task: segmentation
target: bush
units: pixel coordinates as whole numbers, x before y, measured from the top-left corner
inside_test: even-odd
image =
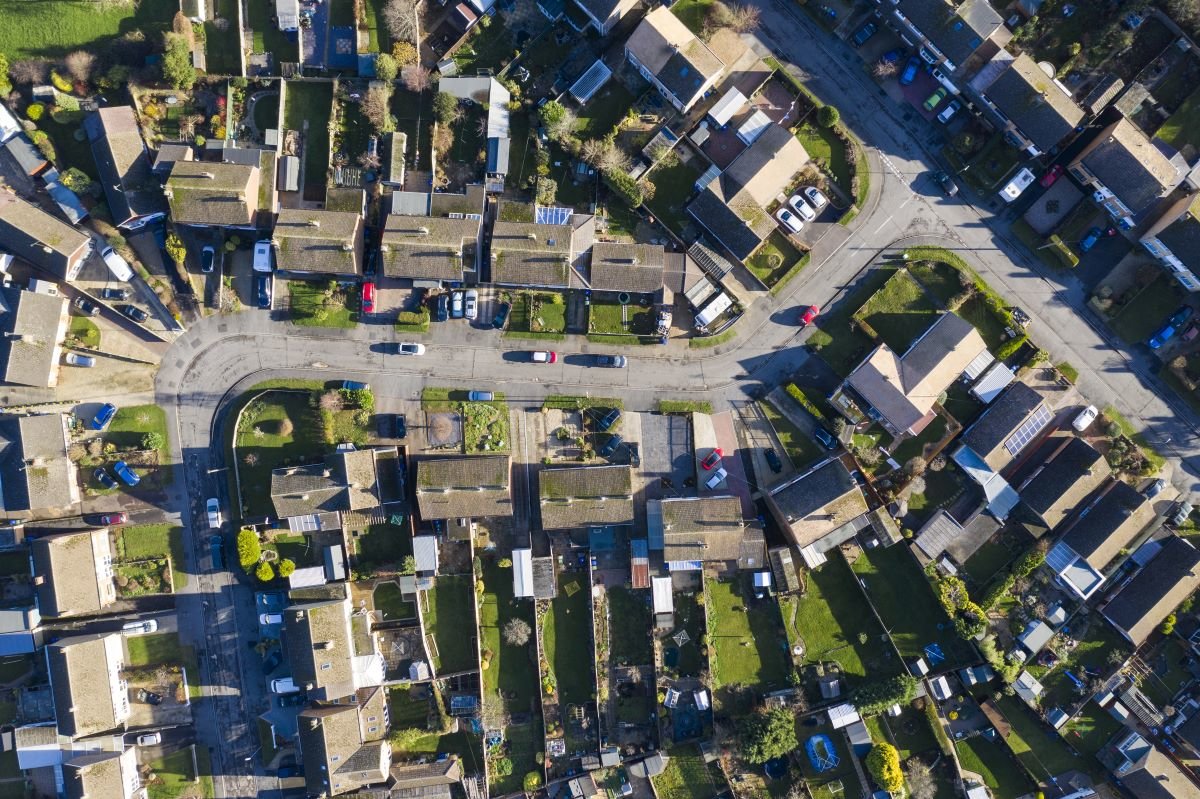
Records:
[[[997,360],[1004,361],[1016,354],[1027,341],[1029,337],[1022,333],[1016,337],[1007,341],[1000,346],[995,354]]]
[[[45,112],[45,106],[41,103],[36,103],[36,102],[29,105],[26,110],[26,115],[28,119],[35,122],[41,119]]]
[[[377,57],[375,66],[377,79],[389,83],[394,82],[398,76],[399,70],[399,65],[395,58],[386,53],[381,53]]]
[[[1014,585],[1016,579],[1012,574],[1008,574],[1002,581],[993,585],[979,603],[983,610],[991,610],[1003,597],[1007,595]]]
[[[1016,577],[1026,577],[1034,571],[1045,561],[1046,553],[1040,548],[1034,548],[1025,554],[1017,563],[1014,567],[1013,572]]]
[[[535,791],[541,786],[542,778],[538,772],[534,771],[527,772],[523,780],[523,787],[526,792],[531,792]]]
[[[774,758],[783,756],[797,748],[796,723],[794,714],[787,709],[777,708],[771,711],[754,713],[743,722],[740,737],[743,756],[752,764],[762,764]]]
[[[904,785],[904,779],[900,764],[899,754],[895,747],[888,743],[880,743],[874,744],[866,759],[866,766],[871,775],[882,789],[891,793],[896,794],[902,790]]]
[[[269,582],[275,578],[275,571],[271,563],[267,561],[263,561],[258,564],[255,573],[256,578],[261,582]]]
[[[296,567],[293,560],[284,558],[279,562],[278,571],[279,577],[286,578],[290,576],[294,573]]]
[[[863,717],[876,715],[885,711],[894,704],[907,705],[914,698],[918,684],[917,680],[909,674],[900,674],[893,677],[864,684],[854,692],[854,703],[856,708]]]
[[[823,127],[831,128],[838,124],[840,120],[840,113],[835,106],[827,105],[820,108],[817,115],[819,124]]]
[[[438,92],[433,101],[433,108],[435,117],[438,123],[442,125],[447,125],[452,122],[457,111],[458,100],[452,95],[446,92]]]
[[[513,764],[510,758],[505,757],[497,760],[493,766],[493,773],[499,777],[506,777],[511,775],[513,770]]]
[[[57,90],[67,93],[72,92],[74,87],[71,81],[66,77],[61,75],[56,71],[51,71],[50,77],[51,83]]]
[[[1177,621],[1176,613],[1171,613],[1165,619],[1161,627],[1161,633],[1164,635],[1170,635],[1174,632]]]
[[[256,532],[250,529],[241,529],[237,537],[237,549],[239,562],[243,569],[248,570],[253,567],[261,560],[261,546]]]
[[[606,185],[619,196],[628,205],[632,208],[637,208],[642,204],[644,196],[636,181],[626,173],[615,170],[606,170],[603,175]]]
[[[161,450],[165,445],[165,438],[162,433],[156,432],[150,432],[143,435],[141,442],[141,447],[145,450]]]

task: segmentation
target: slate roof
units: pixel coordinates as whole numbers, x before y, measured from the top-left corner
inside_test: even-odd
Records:
[[[1057,436],[1047,440],[1035,456],[1035,462],[1040,461],[1044,464],[1025,480],[1019,490],[1021,499],[1050,529],[1054,529],[1096,488],[1110,475],[1111,471],[1103,456],[1081,438]]]
[[[463,279],[463,257],[466,246],[474,246],[479,234],[480,220],[392,215],[387,217],[381,240],[388,250],[381,253],[384,274],[390,277],[404,277],[416,279],[459,281]]]
[[[61,344],[67,329],[67,302],[65,298],[8,287],[0,288],[0,382],[47,388],[57,382]]]
[[[0,418],[0,493],[2,497],[2,507],[9,512],[56,508],[71,504],[78,499],[78,488],[75,481],[75,468],[68,456],[68,443],[64,417],[60,414]]]
[[[23,258],[51,271],[59,278],[66,279],[69,261],[90,246],[90,239],[83,233],[35,206],[19,198],[10,191],[0,190],[0,249],[15,253],[20,253]],[[49,248],[51,253],[45,253],[42,248]]]
[[[719,178],[708,185],[699,195],[688,204],[687,211],[731,254],[739,261],[749,258],[768,236],[774,227],[765,212],[750,205],[749,212],[756,224],[750,224],[737,213],[730,201],[737,202],[737,198],[724,196]]]
[[[348,276],[356,276],[362,273],[363,249],[363,217],[357,212],[296,209],[283,209],[279,213],[272,236],[275,246],[278,268],[285,271]]]
[[[110,647],[119,655],[121,644],[117,633],[81,635],[63,638],[46,647],[46,657],[55,705],[57,726],[60,734],[73,738],[85,737],[117,729],[122,723],[121,714],[114,704],[110,681],[110,670],[117,664],[108,662]],[[105,643],[108,638],[116,638],[115,646]]]
[[[1003,29],[1003,19],[985,0],[967,0],[957,7],[947,0],[901,0],[898,9],[950,60],[960,67],[995,32]]]
[[[416,469],[416,488],[419,511],[423,519],[482,518],[513,515],[510,488],[510,457],[501,455],[427,458],[418,462]]]
[[[664,252],[663,247],[655,245],[608,242],[598,242],[593,245],[589,281],[591,288],[597,290],[636,293],[656,293],[663,286]]]
[[[165,143],[160,145],[152,167],[154,174],[168,175],[176,161],[194,161],[194,153],[191,144]]]
[[[759,205],[765,207],[787,188],[795,175],[809,160],[809,156],[798,138],[785,128],[772,123],[760,136],[729,165],[718,179],[724,186],[726,195],[743,192]]]
[[[108,751],[74,755],[63,763],[63,776],[66,799],[90,799],[104,797],[119,799],[126,794],[125,786],[127,782],[123,773],[124,758],[123,753]]]
[[[1197,194],[1184,213],[1157,234],[1156,238],[1185,266],[1194,272],[1200,272],[1200,194]]]
[[[463,775],[461,760],[452,755],[443,761],[436,761],[420,764],[409,764],[393,765],[390,770],[392,785],[397,788],[416,788],[439,785],[448,785],[460,782]]]
[[[35,588],[41,614],[47,617],[95,614],[116,598],[111,573],[99,574],[97,563],[111,559],[107,529],[63,533],[38,537],[31,544]]]
[[[664,538],[663,561],[731,561],[740,559],[741,543],[746,531],[742,516],[740,499],[734,497],[705,497],[697,498],[664,499],[661,503]]]
[[[300,712],[297,721],[306,785],[310,795],[338,795],[375,783],[382,783],[387,779],[390,762],[389,750],[383,741],[376,739],[363,741],[361,716],[365,709],[353,704],[309,706]]]
[[[1101,570],[1136,538],[1155,518],[1153,506],[1139,491],[1119,480],[1111,480],[1098,496],[1071,522],[1061,540],[1097,571]]]
[[[1124,116],[1118,121],[1102,131],[1077,159],[1136,216],[1153,208],[1157,202],[1179,185],[1184,176],[1168,156],[1152,143],[1142,131]]]
[[[1021,54],[983,93],[1041,152],[1049,151],[1072,133],[1083,117],[1083,110],[1046,75],[1028,55]]]
[[[300,686],[310,685],[308,692],[313,698],[340,699],[354,693],[352,664],[354,656],[349,617],[351,610],[347,600],[328,600],[290,605],[284,612],[285,639],[288,646],[288,657],[296,684]]]
[[[110,211],[118,227],[141,217],[164,213],[166,205],[159,182],[153,177],[151,163],[139,129],[133,107],[128,106],[112,106],[99,109],[87,118],[85,126]]]
[[[1200,586],[1200,552],[1186,540],[1177,536],[1170,536],[1162,541],[1162,547],[1156,556],[1119,591],[1102,610],[1103,615],[1136,646],[1140,646],[1146,639],[1178,605]]]
[[[380,506],[379,482],[377,472],[376,455],[394,452],[391,448],[379,450],[368,449],[331,453],[320,463],[272,470],[271,496],[277,515],[281,518],[336,511],[363,510]]]
[[[549,225],[519,222],[495,221],[491,245],[493,282],[511,285],[557,287],[568,287],[571,281],[572,239],[572,225]]]
[[[174,164],[166,186],[172,218],[176,223],[212,226],[248,226],[254,224],[259,198],[260,171],[257,167],[227,163],[179,161]]]
[[[1044,403],[1042,396],[1026,383],[1018,381],[1013,383],[995,400],[988,406],[978,418],[963,434],[960,441],[968,446],[996,471],[1013,459],[1003,447],[1008,438]],[[993,463],[997,455],[1001,456],[1002,463]]]
[[[725,64],[701,41],[666,6],[658,6],[648,13],[626,42],[625,49],[663,85],[682,105],[687,106],[694,102],[704,84],[712,77],[721,74]]]
[[[633,524],[634,514],[630,467],[623,465],[607,465],[542,469],[538,476],[542,525],[546,529],[572,529],[593,526],[624,525]]]
[[[801,548],[814,543],[825,536],[866,513],[869,509],[862,493],[840,460],[829,459],[788,482],[773,489],[768,497],[792,544]]]

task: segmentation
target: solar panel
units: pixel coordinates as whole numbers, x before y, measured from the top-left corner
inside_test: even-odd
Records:
[[[549,207],[535,206],[535,223],[539,224],[558,225],[567,225],[573,212],[573,208]]]
[[[1015,456],[1042,430],[1048,425],[1051,419],[1051,414],[1044,404],[1039,406],[1035,413],[1019,427],[1017,431],[1005,442],[1005,446],[1010,455]]]

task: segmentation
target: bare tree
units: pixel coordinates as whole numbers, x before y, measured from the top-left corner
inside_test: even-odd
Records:
[[[417,34],[416,4],[411,0],[388,0],[383,12],[384,22],[393,39],[416,44]]]
[[[96,56],[84,50],[77,50],[67,55],[64,62],[66,69],[75,80],[84,83],[89,82],[97,61]]]
[[[357,162],[364,169],[369,170],[380,169],[382,161],[377,151],[375,154],[365,152],[358,156]]]
[[[911,758],[904,769],[904,774],[912,799],[933,799],[937,792],[937,786],[931,770],[924,762],[917,758]]]
[[[410,91],[417,93],[424,92],[430,88],[432,81],[431,72],[426,68],[419,66],[408,66],[403,69],[401,73],[401,79],[405,87]]]
[[[386,132],[390,125],[389,91],[376,88],[368,91],[361,104],[361,110],[363,115],[375,130],[377,132]]]
[[[898,64],[894,61],[887,61],[881,59],[873,64],[872,69],[872,73],[875,78],[882,80],[894,76],[898,70]]]
[[[503,629],[503,638],[506,644],[516,647],[524,646],[528,643],[532,633],[530,625],[524,620],[520,618],[512,618],[505,625]]]
[[[758,7],[746,5],[735,5],[730,8],[730,16],[726,26],[737,33],[748,33],[758,28],[761,20],[761,12]]]
[[[321,395],[319,402],[319,406],[321,410],[336,411],[341,410],[344,406],[341,395],[335,391],[327,391]]]
[[[44,84],[48,78],[49,67],[46,62],[38,60],[19,60],[11,62],[9,69],[9,73],[14,85],[31,84]]]
[[[629,159],[627,155],[617,147],[610,139],[594,139],[583,142],[580,154],[585,162],[602,172],[613,170],[622,170],[628,167]]]

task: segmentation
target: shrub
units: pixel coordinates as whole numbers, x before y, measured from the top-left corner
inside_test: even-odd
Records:
[[[53,143],[45,132],[38,130],[34,130],[30,135],[31,140],[46,159],[48,161],[52,162],[56,160],[56,152]]]
[[[237,537],[237,547],[239,562],[243,569],[249,570],[261,560],[261,546],[256,532],[250,529],[241,529]]]
[[[271,563],[267,561],[263,561],[258,564],[255,573],[256,578],[261,582],[268,582],[274,579],[275,575],[275,571]]]
[[[74,87],[71,81],[66,77],[61,75],[56,71],[51,71],[50,75],[50,79],[53,86],[60,91],[67,93],[73,91]]]
[[[918,684],[917,680],[909,674],[900,674],[889,678],[864,684],[854,692],[854,703],[860,714],[864,717],[881,713],[895,704],[905,705],[912,701]]]
[[[1173,633],[1175,629],[1177,618],[1175,613],[1171,613],[1165,619],[1161,627],[1161,631],[1163,635],[1169,635]]]
[[[838,124],[840,120],[840,113],[835,106],[827,105],[820,108],[817,115],[819,124],[823,127],[831,128]]]
[[[435,118],[440,125],[447,125],[452,122],[457,112],[458,100],[452,95],[446,92],[438,92],[433,101],[433,107]]]
[[[760,764],[777,757],[783,756],[797,747],[795,715],[782,707],[769,711],[756,713],[747,718],[741,728],[740,737],[743,756],[751,763]]]
[[[895,794],[901,791],[904,785],[904,779],[900,764],[899,754],[895,747],[888,743],[875,743],[866,759],[866,767],[879,786],[886,791]]]
[[[141,447],[145,450],[157,450],[162,449],[165,445],[165,438],[163,434],[155,431],[144,434],[141,440]]]
[[[286,578],[294,573],[296,566],[293,560],[284,558],[279,562],[278,571],[279,577]]]
[[[375,66],[377,79],[389,83],[394,82],[398,76],[399,70],[399,65],[394,57],[386,53],[382,53],[377,56]]]
[[[624,172],[613,170],[607,170],[603,175],[606,185],[619,196],[628,205],[632,208],[637,208],[642,204],[644,197],[643,192],[639,187],[637,181]]]
[[[506,757],[498,759],[494,764],[493,771],[498,777],[506,777],[512,774],[513,766],[511,759]]]
[[[1016,577],[1026,577],[1034,571],[1045,561],[1046,553],[1040,548],[1034,548],[1025,554],[1017,563],[1014,567],[1013,572]]]
[[[26,115],[28,119],[35,122],[39,120],[43,117],[45,110],[45,106],[41,103],[36,103],[36,102],[29,105],[26,110]]]
[[[1022,333],[1016,337],[1007,341],[1000,346],[995,354],[997,360],[1004,361],[1016,354],[1027,341],[1028,337]]]
[[[542,778],[538,772],[534,771],[527,772],[523,780],[523,787],[526,792],[532,792],[536,790],[541,786]]]
[[[992,586],[979,603],[983,610],[991,610],[1003,597],[1007,595],[1014,585],[1016,579],[1011,573],[1001,581]]]

